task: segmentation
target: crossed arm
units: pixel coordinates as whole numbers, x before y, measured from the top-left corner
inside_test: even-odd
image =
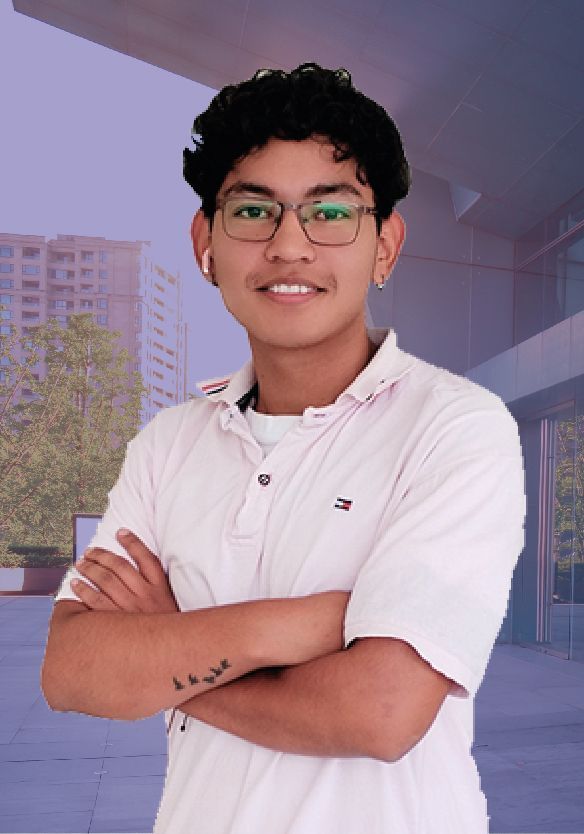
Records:
[[[216,688],[209,688],[177,705],[181,711],[208,724],[262,746],[285,752],[334,757],[364,756],[394,763],[415,746],[431,726],[453,682],[431,667],[406,641],[385,637],[369,637],[356,641],[349,647],[295,665],[253,671]],[[135,536],[119,540],[141,569],[139,575],[126,560],[110,552],[97,549],[88,552],[78,568],[99,590],[95,591],[84,583],[73,589],[86,606],[92,610],[161,611],[178,610],[160,563]],[[132,572],[133,594],[128,588],[128,571]],[[175,609],[168,607],[171,596]]]
[[[413,748],[429,729],[452,683],[423,660],[409,644],[400,640],[382,637],[357,640],[350,648],[295,666],[286,667],[276,672],[261,670],[248,674],[216,690],[208,691],[180,705],[181,711],[208,724],[255,743],[278,751],[332,757],[365,756],[394,763]]]

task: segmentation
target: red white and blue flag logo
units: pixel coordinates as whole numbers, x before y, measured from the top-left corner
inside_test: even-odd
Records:
[[[352,503],[352,500],[340,497],[337,497],[334,507],[340,509],[348,511],[351,507]]]

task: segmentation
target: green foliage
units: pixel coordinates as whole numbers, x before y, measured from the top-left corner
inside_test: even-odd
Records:
[[[14,552],[9,549],[6,553],[0,553],[0,568],[8,567],[12,568],[35,567],[45,567],[68,566],[72,564],[73,560],[71,555],[55,554],[48,554],[34,551],[27,554],[19,554]]]
[[[142,396],[146,391],[139,372],[128,373],[129,353],[116,344],[120,333],[107,331],[94,323],[91,314],[71,315],[68,327],[63,329],[54,320],[34,328],[34,334],[20,339],[23,351],[21,361],[16,363],[14,347],[16,336],[0,337],[0,354],[10,358],[2,367],[11,372],[9,379],[0,380],[0,518],[0,552],[15,552],[5,544],[10,541],[33,548],[39,557],[39,547],[53,546],[63,553],[72,553],[72,513],[77,512],[102,513],[107,503],[107,494],[117,479],[128,442],[138,431]],[[33,391],[33,397],[16,403],[14,394],[19,383]],[[37,381],[32,374],[38,363],[45,363],[47,378]]]
[[[584,415],[578,414],[575,419],[558,419],[554,425],[553,469],[553,524],[551,545],[554,568],[553,589],[555,601],[562,602],[584,603]]]

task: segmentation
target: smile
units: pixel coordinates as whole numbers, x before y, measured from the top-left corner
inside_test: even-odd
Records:
[[[308,288],[301,288],[301,284],[285,288],[261,289],[259,291],[265,294],[268,299],[277,303],[292,304],[299,304],[306,303],[311,300],[324,290]]]

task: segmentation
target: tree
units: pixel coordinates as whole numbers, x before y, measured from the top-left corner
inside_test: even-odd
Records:
[[[139,372],[128,372],[129,352],[117,346],[118,331],[110,332],[94,324],[91,314],[71,315],[68,327],[63,328],[54,321],[35,327],[31,334],[20,339],[23,359],[17,363],[14,358],[14,335],[0,342],[0,354],[10,357],[2,369],[10,372],[10,378],[0,381],[0,539],[16,544],[55,545],[72,553],[72,512],[102,513],[107,503],[107,494],[117,479],[127,443],[138,432],[142,397],[146,390]],[[33,370],[38,362],[45,363],[47,372],[43,380],[36,379]],[[15,396],[19,384],[33,393],[16,403]]]

